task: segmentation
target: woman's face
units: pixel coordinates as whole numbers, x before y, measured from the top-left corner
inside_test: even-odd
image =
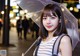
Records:
[[[48,32],[51,32],[57,29],[59,22],[59,20],[57,16],[52,15],[52,14],[51,12],[51,16],[45,16],[44,14],[43,19],[42,21],[43,25]]]

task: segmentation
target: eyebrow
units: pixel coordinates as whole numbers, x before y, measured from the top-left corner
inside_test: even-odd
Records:
[[[43,17],[51,16],[52,18],[54,15],[54,17],[58,16],[54,13],[45,13],[44,12]]]
[[[48,17],[46,16],[55,17],[57,16],[51,15],[46,15],[44,16],[43,14],[43,17]]]

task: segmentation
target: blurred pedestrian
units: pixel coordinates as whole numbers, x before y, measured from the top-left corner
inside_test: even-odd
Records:
[[[29,22],[26,17],[25,15],[24,18],[22,21],[23,30],[24,34],[24,39],[27,40],[27,34],[29,27]]]
[[[22,16],[19,16],[21,17],[17,20],[16,25],[18,36],[19,39],[22,39]]]
[[[33,25],[33,29],[36,34],[36,38],[40,37],[39,36],[39,27],[34,21]]]
[[[31,18],[29,18],[29,27],[32,34],[31,33],[33,39],[34,37],[34,31],[35,33],[35,37],[38,38],[39,34],[39,27],[34,21],[33,22]]]

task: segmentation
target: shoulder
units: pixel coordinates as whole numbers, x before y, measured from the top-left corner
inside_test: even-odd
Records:
[[[69,49],[73,48],[72,47],[70,37],[66,35],[67,36],[63,36],[61,40],[60,47],[60,49],[64,49],[63,50],[67,47]]]
[[[62,37],[61,42],[62,43],[70,42],[71,41],[69,36],[66,35]]]
[[[61,40],[60,46],[60,50],[62,54],[62,56],[71,56],[72,52],[72,47],[70,37],[66,35],[67,36],[63,36]]]

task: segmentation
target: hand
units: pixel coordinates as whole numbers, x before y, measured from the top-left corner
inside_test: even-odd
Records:
[[[24,53],[22,53],[22,56],[24,56]]]

